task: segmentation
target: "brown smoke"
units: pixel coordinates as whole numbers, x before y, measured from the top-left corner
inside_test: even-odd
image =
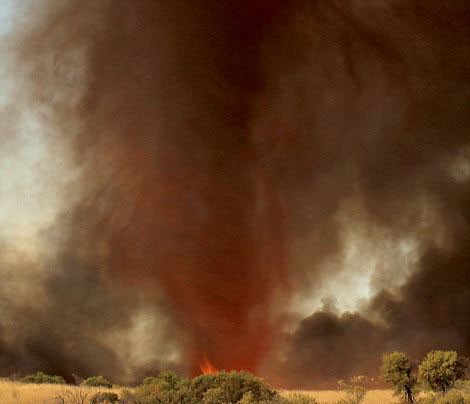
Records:
[[[111,165],[114,182],[105,181],[108,189],[97,197],[107,205],[92,236],[107,249],[107,269],[112,277],[119,276],[142,287],[157,284],[162,287],[176,312],[178,321],[190,336],[186,356],[192,371],[196,372],[205,354],[217,367],[254,370],[269,345],[270,335],[270,306],[274,286],[284,279],[282,209],[278,196],[272,193],[269,179],[257,163],[257,151],[248,130],[249,100],[264,87],[258,71],[259,45],[274,13],[269,5],[254,2],[162,2],[109,4],[103,19],[103,25],[89,52],[90,68],[90,87],[82,103],[87,129],[78,139],[78,144],[94,155],[91,170],[101,172]],[[110,199],[119,199],[116,206],[109,205]],[[122,220],[123,209],[129,216]]]
[[[109,343],[109,336],[124,333],[141,306],[153,308],[157,317],[163,312],[173,319],[166,338],[176,338],[184,348],[179,366],[194,374],[206,356],[217,368],[257,370],[263,361],[266,374],[292,385],[328,384],[350,374],[375,371],[382,351],[401,348],[417,357],[436,345],[469,354],[469,291],[464,281],[469,272],[469,180],[464,168],[469,158],[468,72],[470,7],[463,1],[389,1],[385,2],[300,0],[285,3],[264,0],[188,1],[141,1],[50,1],[29,34],[18,38],[17,62],[27,79],[22,84],[29,104],[39,103],[59,142],[68,144],[82,176],[71,188],[70,208],[47,233],[61,247],[50,265],[57,268],[44,284],[47,302],[27,311],[34,332],[16,327],[14,334],[21,337],[15,346],[7,345],[0,321],[0,351],[6,358],[21,357],[22,369],[46,368],[69,377],[71,373],[107,372],[118,378],[123,367]],[[273,348],[279,340],[278,315],[292,292],[304,293],[308,286],[336,273],[322,273],[323,263],[343,250],[338,212],[354,205],[358,200],[365,214],[345,217],[349,227],[364,223],[387,229],[393,241],[408,237],[418,240],[423,255],[410,278],[399,289],[387,290],[385,279],[391,275],[377,270],[374,276],[378,294],[358,313],[318,312],[300,322],[294,334],[288,337],[287,356],[276,361]],[[438,243],[430,233],[440,227],[444,241]],[[26,312],[9,304],[6,312]],[[3,374],[13,369],[1,363]]]
[[[470,290],[466,281],[470,273],[468,236],[470,229],[468,153],[470,121],[468,112],[469,90],[469,6],[463,2],[390,2],[378,4],[327,1],[304,3],[288,29],[280,29],[274,46],[267,51],[271,80],[268,84],[271,109],[261,109],[258,125],[281,136],[290,135],[282,150],[284,164],[283,185],[289,194],[287,210],[293,215],[293,236],[311,232],[315,235],[299,253],[310,256],[307,276],[311,278],[312,268],[317,277],[326,259],[339,253],[343,249],[341,234],[344,226],[337,213],[347,207],[346,225],[353,228],[365,224],[385,229],[390,241],[411,237],[419,243],[421,255],[411,275],[400,280],[404,285],[397,289],[389,281],[402,276],[401,268],[391,268],[386,264],[395,257],[384,255],[372,278],[377,294],[357,313],[338,314],[330,308],[314,313],[299,324],[275,369],[285,369],[276,378],[293,386],[334,386],[338,379],[361,373],[377,375],[382,352],[398,349],[407,352],[417,361],[431,348],[456,349],[467,356],[470,349]],[[365,214],[353,213],[358,203]]]

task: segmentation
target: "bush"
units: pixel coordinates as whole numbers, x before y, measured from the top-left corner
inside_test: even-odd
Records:
[[[297,393],[293,393],[289,395],[288,395],[285,402],[287,404],[317,404],[317,403],[316,399],[305,394]]]
[[[118,402],[118,395],[114,393],[108,392],[100,392],[93,395],[90,399],[90,404],[113,404]]]
[[[243,404],[274,404],[282,402],[277,393],[269,388],[262,380],[246,372],[222,372],[212,375],[202,375],[190,380],[168,373],[162,373],[157,377],[145,379],[141,386],[136,389],[133,400],[135,404],[225,404],[239,404],[241,400]]]
[[[239,404],[251,404],[255,403],[255,401],[252,393],[250,392],[246,392],[248,393],[245,393],[238,403]]]
[[[384,354],[382,363],[381,372],[385,381],[392,384],[395,390],[395,393],[403,396],[405,401],[409,403],[414,403],[413,391],[417,382],[412,375],[412,365],[406,354],[399,352],[391,352],[393,353]]]
[[[136,404],[135,395],[131,390],[127,389],[122,389],[119,396],[119,404]]]
[[[88,397],[91,392],[86,389],[77,388],[75,389],[64,389],[56,394],[57,395],[50,401],[54,404],[82,404],[89,403]]]
[[[466,400],[462,394],[457,391],[453,390],[446,393],[433,394],[426,397],[418,401],[419,404],[466,404],[470,403],[470,400]]]
[[[135,391],[133,397],[135,404],[171,403],[177,403],[179,398],[185,398],[189,383],[189,380],[171,372],[163,372],[158,376],[145,378],[140,386]]]
[[[437,404],[465,404],[465,400],[461,393],[460,393],[456,391],[451,391],[446,394],[438,398]]]
[[[187,379],[173,372],[164,371],[160,373],[157,377],[148,377],[143,380],[142,385],[147,386],[159,386],[159,389],[166,391],[171,390],[178,390],[183,386],[189,381]]]
[[[35,374],[28,375],[21,379],[20,381],[24,383],[47,384],[66,384],[66,383],[63,377],[59,376],[54,376],[46,374],[42,372],[38,372]]]
[[[466,394],[470,395],[470,380],[457,380],[454,385],[454,389],[458,390]]]
[[[278,394],[272,390],[260,379],[247,372],[233,372],[220,372],[214,375],[202,375],[195,378],[191,381],[191,389],[196,397],[203,398],[204,394],[207,390],[219,388],[219,399],[227,404],[236,403],[243,398],[244,394],[251,392],[255,401],[270,400]]]
[[[219,387],[215,387],[217,388],[212,388],[208,389],[204,394],[203,392],[203,398],[202,403],[205,404],[218,404],[222,402],[225,402],[225,396],[224,391]],[[251,398],[252,400],[252,395]]]
[[[87,386],[94,387],[101,387],[112,388],[112,383],[101,375],[97,376],[93,376],[86,379],[82,382],[82,384]]]
[[[444,393],[453,387],[456,381],[462,377],[465,373],[465,369],[462,363],[459,359],[456,351],[430,351],[424,359],[419,368],[419,374],[420,380],[424,382],[431,390]]]
[[[247,392],[237,404],[318,404],[315,399],[306,395],[298,393],[292,393],[285,397],[283,397],[277,394],[273,397],[268,399],[256,400],[251,392]]]

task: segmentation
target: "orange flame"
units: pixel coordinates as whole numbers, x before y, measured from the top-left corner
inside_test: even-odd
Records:
[[[218,369],[209,361],[206,355],[204,355],[201,363],[200,364],[200,369],[202,373],[203,374],[207,375],[208,374],[214,374],[218,373]]]

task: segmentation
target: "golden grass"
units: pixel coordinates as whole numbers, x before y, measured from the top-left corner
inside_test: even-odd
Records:
[[[88,398],[99,391],[112,391],[119,394],[121,388],[108,389],[104,388],[74,386],[64,385],[42,384],[26,384],[10,381],[0,380],[0,404],[54,404],[58,401],[54,399],[59,395],[70,395],[76,393],[82,392],[86,393]]]
[[[87,393],[88,398],[100,391],[111,391],[119,394],[123,388],[117,387],[112,389],[89,387],[83,387],[64,385],[40,384],[26,384],[4,380],[0,380],[0,404],[54,404],[58,402],[54,398],[60,395],[77,393],[81,391]],[[345,396],[344,392],[336,391],[319,390],[317,391],[283,391],[281,394],[287,397],[293,393],[300,393],[315,397],[320,404],[333,404]],[[391,390],[369,390],[365,398],[364,404],[394,404],[398,403]]]
[[[321,404],[330,404],[335,403],[339,400],[346,397],[345,393],[340,391],[329,390],[307,391],[302,391],[283,391],[282,394],[283,396],[287,397],[291,394],[296,393],[301,393],[313,397]],[[363,403],[364,404],[396,404],[400,401],[395,397],[393,395],[393,390],[371,390],[368,391]]]

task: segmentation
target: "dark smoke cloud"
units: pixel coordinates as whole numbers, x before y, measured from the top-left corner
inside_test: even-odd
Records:
[[[117,352],[115,336],[125,334],[142,306],[152,309],[156,318],[171,318],[160,344],[176,339],[183,348],[179,368],[194,373],[205,356],[220,368],[262,369],[268,377],[293,386],[329,385],[348,375],[375,372],[383,350],[402,349],[417,357],[432,347],[454,348],[469,354],[469,290],[465,282],[469,269],[468,151],[469,144],[468,79],[470,7],[463,1],[390,1],[379,3],[300,0],[284,4],[266,1],[141,1],[52,1],[43,5],[30,33],[18,36],[14,60],[25,79],[21,84],[25,103],[39,110],[59,142],[69,148],[82,176],[69,187],[69,209],[45,235],[58,247],[55,256],[45,264],[54,270],[37,284],[45,300],[24,307],[24,294],[1,304],[4,312],[29,320],[31,328],[0,321],[1,372],[12,372],[11,361],[24,370],[43,368],[60,374],[105,372],[119,380],[126,371],[135,379],[141,374],[137,364],[128,370]],[[378,294],[357,313],[338,313],[325,309],[301,321],[292,336],[280,337],[278,317],[292,293],[305,293],[322,278],[336,276],[339,269],[324,274],[325,262],[343,252],[343,228],[364,225],[386,228],[393,240],[409,238],[417,241],[422,256],[409,279],[400,279],[401,287],[387,290],[389,274],[377,269],[372,278]],[[16,273],[29,273],[40,261],[23,265]],[[278,361],[272,348],[287,340]],[[359,204],[364,214],[350,214]],[[156,341],[150,352],[160,352]]]
[[[290,195],[288,211],[294,215],[292,231],[296,234],[313,231],[319,235],[309,242],[311,268],[321,268],[324,254],[334,255],[343,249],[337,212],[350,204],[350,215],[343,219],[351,228],[366,223],[388,229],[391,239],[411,237],[418,241],[422,256],[409,279],[401,279],[405,284],[398,290],[386,286],[393,273],[381,273],[380,266],[372,278],[379,291],[360,313],[337,314],[330,310],[320,311],[301,321],[284,354],[285,359],[273,367],[288,369],[276,378],[294,386],[333,386],[338,379],[361,373],[376,375],[383,351],[400,349],[419,359],[432,348],[456,349],[467,356],[469,351],[469,289],[467,279],[469,275],[469,208],[468,145],[470,141],[468,111],[469,90],[468,81],[468,20],[470,8],[462,2],[443,5],[438,2],[391,2],[374,6],[365,2],[350,2],[346,5],[328,1],[305,3],[288,31],[281,29],[275,46],[268,54],[271,78],[269,99],[275,99],[271,111],[261,108],[261,126],[268,133],[278,133],[280,143],[287,132],[293,138],[282,147],[285,176],[280,175]],[[358,199],[366,212],[364,216],[351,213]],[[465,161],[452,173],[451,165],[466,153]],[[395,259],[386,255],[382,266],[388,268],[385,261]],[[398,267],[394,272],[396,277],[402,275]]]
[[[371,300],[364,313],[349,313],[339,314],[331,310],[320,311],[301,321],[294,335],[290,337],[289,346],[286,354],[289,360],[284,364],[288,370],[282,374],[284,383],[292,386],[315,387],[333,387],[337,380],[360,374],[377,375],[383,353],[396,350],[407,352],[414,361],[418,362],[432,349],[455,350],[468,356],[470,340],[470,330],[468,321],[470,292],[467,284],[470,240],[466,234],[462,239],[461,250],[447,253],[431,248],[421,260],[419,269],[399,291],[398,296],[391,295],[384,289]]]
[[[2,262],[2,330],[2,372],[25,372],[43,368],[48,371],[70,375],[74,372],[78,374],[87,374],[98,371],[104,361],[105,367],[117,361],[114,355],[95,338],[100,329],[104,330],[128,322],[126,313],[120,313],[113,305],[114,298],[104,290],[97,278],[96,270],[89,268],[83,268],[83,263],[77,263],[70,257],[61,263],[67,270],[56,274],[46,275],[34,273],[31,269],[35,263],[25,262]],[[44,285],[33,287],[24,286],[30,283],[40,284],[45,277]],[[22,300],[18,301],[17,294],[22,295]],[[94,325],[90,336],[90,324]],[[53,266],[50,271],[55,272]]]
[[[0,264],[0,271],[2,276],[0,313],[2,317],[0,324],[0,362],[2,375],[26,374],[40,370],[62,375],[71,381],[74,374],[82,377],[104,373],[115,381],[134,382],[149,372],[155,372],[164,367],[177,369],[163,354],[150,364],[143,361],[138,361],[129,349],[128,344],[143,344],[147,350],[146,337],[137,333],[137,340],[129,337],[129,329],[134,327],[133,317],[138,316],[142,308],[149,307],[154,314],[168,311],[156,297],[151,304],[142,300],[138,293],[130,294],[119,284],[110,285],[100,274],[95,262],[78,254],[73,254],[76,248],[64,248],[52,259],[47,257],[31,260],[5,246],[1,251],[5,258]],[[149,325],[145,331],[153,334],[153,345],[163,334],[166,341],[179,337],[173,332],[163,331]],[[165,314],[160,314],[160,322],[157,327],[165,327]],[[158,348],[154,347],[145,354],[153,356],[151,352],[158,352]],[[165,349],[171,349],[173,344],[165,343]]]

